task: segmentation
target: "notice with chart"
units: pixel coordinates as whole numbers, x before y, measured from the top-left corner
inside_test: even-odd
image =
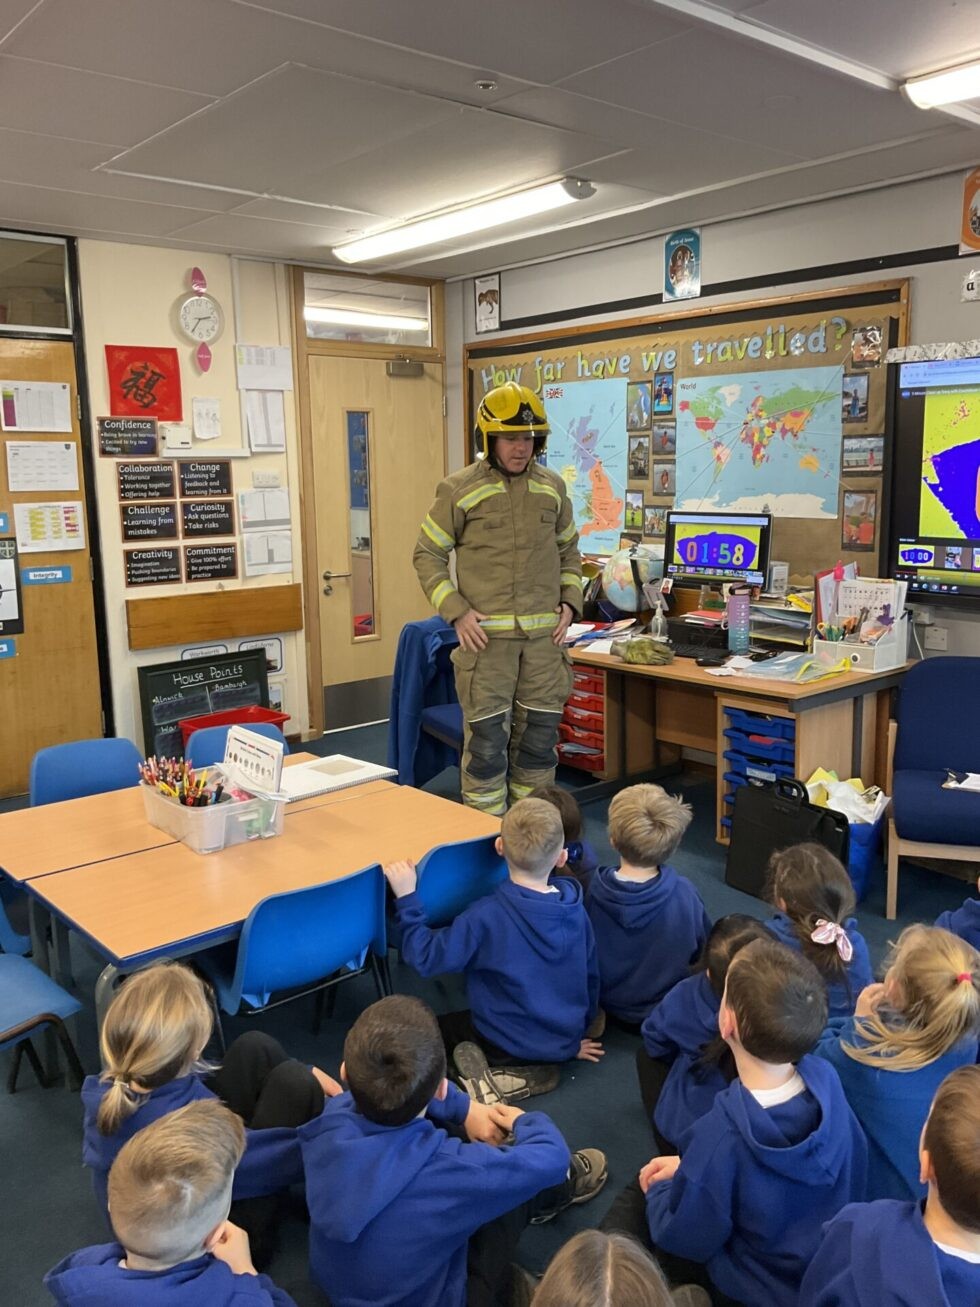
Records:
[[[17,547],[22,552],[55,552],[85,549],[84,517],[83,506],[80,501],[20,503],[14,504],[14,513]]]
[[[284,397],[282,391],[272,390],[249,390],[245,395],[246,418],[250,448],[253,453],[272,452],[285,451],[286,439]]]
[[[8,441],[6,445],[8,490],[14,492],[51,491],[79,491],[79,479],[75,442],[36,441]]]
[[[244,534],[243,538],[246,576],[262,575],[278,573],[289,573],[292,569],[292,552],[291,535],[290,531],[260,532],[252,531]]]
[[[71,388],[69,383],[43,382],[30,382],[2,380],[0,384],[0,422],[4,431],[72,433]]]
[[[277,528],[288,528],[290,524],[289,494],[287,488],[274,488],[276,489],[243,491],[239,493],[240,517],[242,530],[273,530]]]
[[[289,347],[269,346],[236,345],[237,380],[238,390],[256,390],[293,391],[293,380],[291,351]]]

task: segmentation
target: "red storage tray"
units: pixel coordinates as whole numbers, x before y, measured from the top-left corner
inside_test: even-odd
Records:
[[[604,696],[585,693],[573,690],[567,702],[572,707],[579,710],[604,713]]]
[[[288,714],[268,708],[253,705],[235,709],[230,709],[218,712],[180,720],[179,724],[185,751],[191,735],[197,730],[215,726],[248,725],[261,722],[274,724],[282,730],[284,723],[290,719]]]
[[[559,759],[566,765],[575,768],[591,771],[602,771],[605,766],[605,759],[603,754],[589,755],[578,753],[566,753],[563,745],[559,744],[558,749]]]
[[[603,732],[592,732],[576,728],[566,723],[562,723],[559,728],[561,739],[566,742],[571,742],[591,748],[604,749],[605,740]]]
[[[583,729],[600,731],[604,730],[604,715],[600,713],[594,713],[578,709],[570,704],[566,704],[562,720],[569,724]]]

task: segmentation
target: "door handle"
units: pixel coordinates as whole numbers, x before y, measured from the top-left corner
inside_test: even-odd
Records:
[[[327,570],[321,575],[325,583],[323,587],[323,594],[328,596],[333,593],[333,587],[331,583],[333,579],[344,578],[350,578],[353,573],[346,573],[338,574]]]

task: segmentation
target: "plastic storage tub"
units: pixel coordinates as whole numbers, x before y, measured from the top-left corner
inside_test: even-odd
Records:
[[[731,749],[749,758],[791,764],[795,761],[795,742],[784,738],[767,736],[760,733],[747,734],[735,728],[724,729],[723,735],[730,741]]]
[[[777,737],[791,740],[795,739],[796,730],[795,719],[773,716],[726,707],[725,711],[732,727],[748,734],[758,734],[769,737]]]
[[[185,752],[191,735],[198,730],[212,727],[238,725],[247,726],[254,723],[271,723],[282,729],[285,722],[289,719],[289,715],[273,709],[252,705],[236,709],[231,709],[180,720],[178,724],[181,730],[183,745]]]
[[[186,806],[160,793],[157,789],[144,784],[140,786],[142,792],[146,817],[150,824],[169,833],[199,854],[207,854],[250,840],[275,836],[282,833],[286,804],[256,797],[246,801],[228,801],[197,808]]]

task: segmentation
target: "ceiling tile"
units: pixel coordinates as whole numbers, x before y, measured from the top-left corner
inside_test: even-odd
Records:
[[[659,117],[808,157],[822,156],[928,129],[933,123],[897,94],[872,88],[756,43],[705,28],[652,52],[639,51],[569,80],[566,89]],[[683,149],[683,131],[678,131],[669,148]],[[692,79],[696,79],[699,94],[691,95]]]
[[[321,228],[326,225],[333,229],[341,230],[346,235],[353,231],[361,231],[366,221],[380,221],[383,215],[354,212],[341,207],[266,198],[257,198],[234,205],[233,212],[237,215],[262,218]]]
[[[0,0],[0,44],[24,18],[30,11],[38,5],[39,0]]]
[[[264,8],[299,16],[411,50],[417,50],[539,83],[548,83],[641,46],[668,39],[690,28],[690,24],[643,0],[567,0],[551,0],[532,15],[525,0],[428,0],[424,5],[392,2],[385,0],[262,0]]]
[[[41,229],[70,234],[79,230],[96,231],[119,236],[140,235],[149,237],[165,235],[193,221],[211,216],[204,211],[156,204],[144,204],[126,200],[0,182],[0,225],[6,221],[33,225]]]
[[[9,128],[122,147],[137,143],[212,102],[207,97],[158,87],[149,88],[132,81],[0,55],[0,127]]]
[[[114,166],[132,172],[240,188],[260,195],[269,192],[289,195],[288,182],[382,144],[393,142],[458,111],[454,107],[422,95],[369,85],[346,77],[289,65],[214,106],[192,122],[184,124],[128,152]],[[319,199],[319,195],[301,194],[296,198]]]
[[[171,235],[189,245],[203,243],[267,256],[273,254],[281,258],[303,261],[325,262],[330,260],[330,248],[347,237],[343,230],[324,227],[320,229],[307,225],[229,214],[211,216],[173,231]]]

